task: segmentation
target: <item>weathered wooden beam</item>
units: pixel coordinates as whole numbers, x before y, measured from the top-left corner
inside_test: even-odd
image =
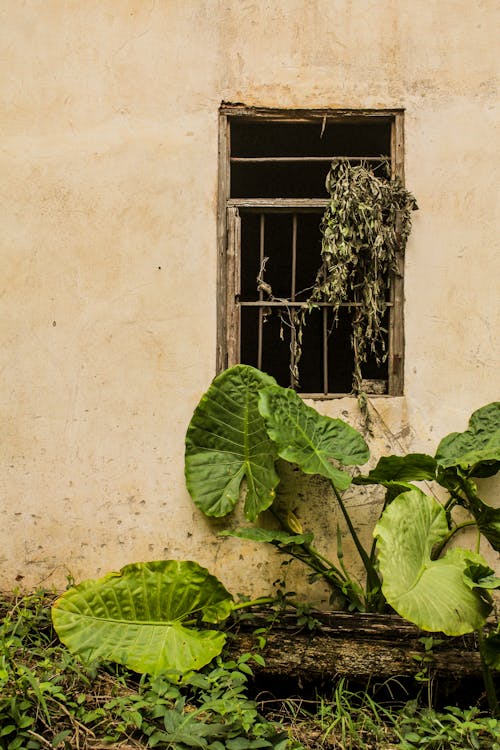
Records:
[[[341,676],[364,680],[414,676],[422,669],[424,657],[431,673],[459,681],[481,675],[481,664],[475,636],[449,637],[422,631],[397,616],[387,615],[336,613],[315,615],[320,621],[320,628],[310,631],[297,627],[295,615],[282,615],[279,622],[275,622],[266,635],[266,645],[262,653],[265,660],[265,668],[255,668],[270,678],[286,678],[311,681],[330,679]],[[230,641],[230,652],[234,656],[251,651],[255,646],[254,628],[265,627],[267,620],[262,616],[258,616],[250,623],[242,623]],[[431,636],[436,640],[431,652],[427,651],[421,638]]]

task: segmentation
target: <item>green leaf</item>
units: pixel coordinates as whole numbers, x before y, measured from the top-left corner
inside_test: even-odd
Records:
[[[464,579],[466,584],[471,588],[477,587],[492,590],[500,588],[500,578],[497,577],[492,569],[488,565],[473,563],[464,570]]]
[[[399,496],[385,510],[375,528],[374,534],[378,539],[378,552],[380,571],[383,577],[383,592],[389,604],[402,616],[426,631],[440,631],[448,635],[459,635],[476,630],[483,625],[491,609],[488,594],[471,585],[471,580],[466,580],[467,571],[471,565],[488,565],[480,555],[458,548],[450,550],[439,560],[431,560],[432,548],[447,536],[449,530],[444,509],[437,501],[416,488]]]
[[[246,517],[253,521],[264,510],[272,504],[279,479],[274,467],[276,455],[275,447],[266,432],[264,423],[258,409],[258,396],[260,389],[276,382],[273,378],[247,365],[238,365],[225,371],[215,378],[193,414],[186,436],[185,469],[187,487],[195,504],[206,516],[219,517],[229,514],[234,508],[239,498],[242,481],[246,478],[247,490],[244,511]]]
[[[500,468],[500,402],[493,402],[475,411],[470,418],[468,429],[461,433],[455,432],[447,436],[440,442],[435,456],[438,463],[443,469],[454,468],[465,476],[484,477],[495,475]]]
[[[468,499],[468,508],[474,517],[478,525],[480,531],[488,540],[495,551],[500,551],[500,508],[494,508],[485,504],[477,497],[470,495]]]
[[[262,542],[271,543],[280,546],[310,544],[313,539],[313,533],[301,534],[291,534],[285,531],[279,530],[270,530],[257,527],[247,527],[232,531],[223,531],[220,536],[229,536],[256,542]]]
[[[430,481],[435,479],[436,463],[436,459],[426,454],[413,453],[402,456],[397,456],[393,455],[380,458],[375,468],[370,471],[368,475],[356,477],[354,481],[357,484],[381,484],[385,486],[394,483],[406,483],[414,481]]]
[[[363,464],[368,460],[369,450],[361,434],[345,422],[320,415],[316,410],[306,405],[294,391],[276,386],[268,386],[261,391],[259,399],[259,410],[265,420],[268,434],[276,444],[279,456],[287,461],[295,463],[307,474],[318,474],[330,479],[338,490],[345,490],[351,483],[351,476],[337,468],[330,462],[335,459],[344,465]]]
[[[201,668],[221,652],[225,639],[224,634],[218,631],[197,628],[196,621],[215,622],[225,619],[233,608],[232,596],[215,577],[195,562],[170,560],[127,565],[117,573],[111,573],[98,580],[88,580],[68,590],[54,604],[52,610],[53,624],[61,640],[71,652],[78,654],[85,660],[102,660],[120,663],[137,672],[157,675],[172,670],[183,673],[189,670]]]
[[[487,665],[493,669],[500,670],[500,630],[492,633],[484,639],[481,650]]]
[[[359,485],[367,485],[376,484],[384,486],[387,490],[384,507],[393,501],[397,496],[414,488],[413,481],[429,481],[435,479],[435,474],[437,464],[434,458],[425,454],[415,454],[403,456],[390,456],[381,458],[374,469],[370,471],[368,475],[362,475],[353,478],[353,483]]]

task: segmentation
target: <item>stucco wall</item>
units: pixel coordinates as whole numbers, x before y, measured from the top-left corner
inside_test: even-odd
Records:
[[[419,201],[406,265],[406,397],[376,400],[384,425],[374,450],[434,450],[442,434],[465,428],[470,411],[498,397],[498,239],[498,70],[495,63],[497,2],[374,0],[183,0],[32,0],[1,3],[0,43],[3,51],[1,280],[2,434],[2,522],[0,528],[0,587],[63,584],[67,573],[81,580],[135,560],[174,557],[197,559],[223,578],[233,592],[264,593],[280,573],[277,560],[265,550],[216,540],[214,527],[195,510],[183,486],[183,438],[193,408],[214,374],[216,317],[217,110],[222,100],[272,107],[406,108],[406,182]],[[357,413],[352,401],[345,399],[318,405],[321,411]],[[359,522],[368,529],[369,504]]]

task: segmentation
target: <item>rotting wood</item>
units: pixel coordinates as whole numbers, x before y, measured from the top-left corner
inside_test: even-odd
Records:
[[[459,680],[481,676],[481,666],[475,634],[453,638],[421,631],[415,626],[395,615],[357,614],[340,612],[315,614],[321,626],[312,632],[296,626],[296,615],[282,615],[266,634],[266,645],[262,652],[266,667],[254,667],[257,673],[261,671],[270,678],[317,681],[343,676],[363,680],[414,676],[422,667],[421,657],[432,655],[431,672],[442,677]],[[269,624],[264,616],[259,615],[250,623],[241,623],[229,646],[232,657],[255,649],[253,630]],[[437,641],[431,653],[426,652],[421,638],[431,636]]]
[[[242,103],[233,103],[222,101],[219,114],[234,117],[243,117],[249,120],[253,119],[258,120],[265,119],[270,121],[274,120],[282,122],[317,122],[322,123],[325,117],[328,123],[348,121],[349,122],[362,122],[368,117],[376,118],[382,121],[391,121],[397,114],[402,114],[404,110],[399,108],[393,109],[331,109],[327,108],[319,109],[282,109],[248,106]]]

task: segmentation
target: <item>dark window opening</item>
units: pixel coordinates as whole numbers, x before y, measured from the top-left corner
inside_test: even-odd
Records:
[[[332,157],[375,159],[390,155],[391,123],[354,124],[325,123],[324,128],[322,122],[312,123],[247,123],[237,121],[231,125],[231,197],[236,198],[250,197],[326,198],[325,179]]]

